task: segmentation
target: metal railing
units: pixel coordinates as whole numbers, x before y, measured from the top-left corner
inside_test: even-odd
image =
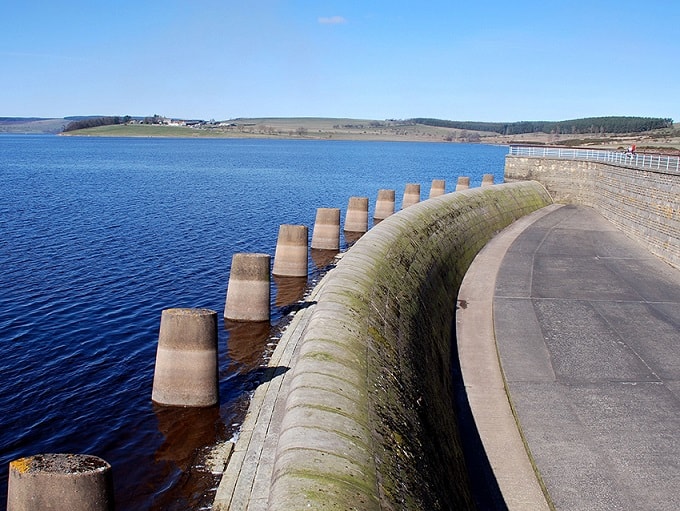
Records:
[[[592,149],[564,148],[554,147],[525,146],[510,145],[509,155],[531,157],[544,157],[566,159],[595,161],[671,174],[680,175],[680,157],[654,154],[648,154]]]

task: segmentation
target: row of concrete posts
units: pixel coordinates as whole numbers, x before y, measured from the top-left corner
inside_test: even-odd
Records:
[[[235,321],[267,321],[270,317],[270,256],[266,254],[238,253],[233,256],[225,306],[224,318]],[[308,228],[304,225],[284,224],[280,226],[271,274],[280,277],[308,277]],[[318,250],[338,251],[340,246],[340,221],[341,213],[339,208],[318,208],[311,240],[311,249]],[[365,197],[350,197],[345,218],[344,229],[346,239],[355,234],[360,235],[368,231],[369,219],[369,199]],[[395,190],[381,189],[378,193],[373,219],[375,225],[395,213]],[[420,199],[420,184],[406,184],[402,204],[402,209],[418,203]],[[432,182],[429,198],[445,194],[445,181],[437,179]],[[469,177],[459,177],[455,191],[469,188]],[[493,174],[484,175],[483,184],[493,184]]]
[[[217,312],[207,309],[185,308],[171,308],[162,310],[151,399],[159,405],[187,407],[210,407],[219,403]],[[110,511],[114,506],[111,467],[106,461],[95,456],[76,454],[40,454],[15,460],[10,463],[8,487],[8,511],[20,511],[40,509],[68,509],[72,511]],[[244,322],[270,321],[270,255],[258,253],[237,253],[233,255],[224,313],[225,320]],[[308,274],[308,226],[284,224],[280,226],[271,274],[279,277],[306,278]],[[311,249],[337,252],[340,247],[340,208],[318,208],[311,241]],[[365,197],[350,197],[344,224],[345,237],[364,234],[368,229],[369,200]],[[381,189],[378,193],[374,214],[374,225],[395,213],[395,190]],[[406,184],[401,209],[420,202],[420,184]],[[445,194],[445,180],[433,180],[429,198]],[[458,177],[456,191],[469,188],[469,177]],[[481,186],[493,185],[493,174],[484,174]]]
[[[152,396],[152,400],[158,404],[176,406],[212,406],[218,402],[217,359],[217,312],[203,309],[166,309],[162,314]],[[309,234],[307,225],[282,224],[279,229],[273,264],[269,254],[257,253],[237,253],[233,255],[224,311],[225,320],[240,322],[265,322],[270,320],[271,298],[271,276],[282,278],[306,278],[308,274],[309,246]],[[340,249],[341,215],[340,208],[317,208],[310,249],[335,253]],[[369,223],[369,201],[367,197],[350,197],[345,218],[344,229],[346,237],[367,232]],[[374,225],[395,213],[395,190],[380,189],[378,193],[374,215]],[[420,201],[420,184],[406,184],[401,209],[409,207]],[[433,198],[445,193],[445,180],[433,180],[429,196]],[[469,177],[459,177],[455,191],[469,188]],[[493,174],[483,176],[482,186],[493,184]]]

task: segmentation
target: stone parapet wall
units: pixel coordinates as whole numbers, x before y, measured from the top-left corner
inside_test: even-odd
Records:
[[[505,165],[505,181],[536,180],[543,184],[557,203],[583,204],[592,207],[627,234],[643,243],[653,253],[674,266],[680,268],[680,175],[628,167],[623,167],[600,162],[538,157],[526,157],[507,155]]]
[[[384,220],[361,238],[326,277],[291,365],[290,388],[283,412],[268,503],[269,510],[338,509],[373,510],[388,509],[469,509],[473,507],[453,407],[451,371],[452,328],[459,285],[476,254],[495,234],[515,220],[552,202],[546,190],[538,182],[522,182],[461,191],[418,203]]]

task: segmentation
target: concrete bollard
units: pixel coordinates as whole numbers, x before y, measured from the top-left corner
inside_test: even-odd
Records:
[[[486,186],[490,186],[494,184],[494,175],[492,174],[484,174],[483,177],[481,185],[482,187]]]
[[[237,253],[233,255],[225,303],[224,317],[236,321],[268,321],[270,317],[270,258],[269,254],[249,253]]]
[[[469,189],[470,185],[470,178],[466,176],[459,176],[457,180],[456,191]]]
[[[272,273],[277,276],[294,277],[307,277],[308,273],[308,227],[304,225],[294,225],[285,224],[280,225],[278,238],[275,252],[274,263]]]
[[[217,324],[217,312],[208,309],[172,308],[162,311],[152,393],[152,399],[155,403],[163,405],[198,407],[218,404]]]
[[[332,250],[339,250],[340,232],[340,208],[317,208],[315,223],[312,236],[311,246],[313,249]]]
[[[82,511],[109,511],[114,510],[113,484],[110,464],[104,460],[95,456],[79,454],[41,454],[14,460],[9,465],[7,511],[59,510]]]
[[[420,184],[415,184],[411,183],[406,185],[403,198],[402,205],[402,210],[417,203],[420,202]]]
[[[432,182],[430,191],[429,198],[440,196],[445,194],[445,180],[434,179]]]
[[[393,214],[395,210],[395,190],[387,189],[380,189],[378,193],[374,215],[374,222],[383,220]]]
[[[350,232],[365,233],[368,229],[368,219],[369,199],[366,197],[350,197],[346,214],[344,227],[344,231]]]

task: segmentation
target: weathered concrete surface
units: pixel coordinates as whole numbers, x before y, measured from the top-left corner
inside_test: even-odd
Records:
[[[500,359],[511,399],[522,432],[555,509],[559,511],[582,510],[676,510],[680,501],[680,272],[658,259],[590,208],[566,206],[540,218],[519,236],[504,255],[497,278],[493,303],[494,325]]]
[[[112,471],[108,462],[95,456],[80,454],[41,454],[27,457],[12,461],[9,466],[7,511],[59,510],[86,511],[113,511],[114,505]]]
[[[291,354],[291,358],[272,362],[281,368],[268,384],[259,407],[252,407],[215,501],[215,509],[268,509],[275,510],[318,509],[467,509],[473,507],[453,407],[451,372],[451,333],[458,287],[474,256],[500,230],[522,216],[551,203],[548,194],[537,182],[526,182],[462,191],[421,202],[385,220],[359,240],[325,279],[299,324],[279,347]]]
[[[162,310],[151,399],[161,405],[199,407],[214,406],[219,400],[217,349],[217,312],[208,309],[182,308],[171,308]]]
[[[269,254],[243,253],[235,253],[232,258],[232,262],[225,303],[224,318],[237,321],[270,321],[270,258]]]

